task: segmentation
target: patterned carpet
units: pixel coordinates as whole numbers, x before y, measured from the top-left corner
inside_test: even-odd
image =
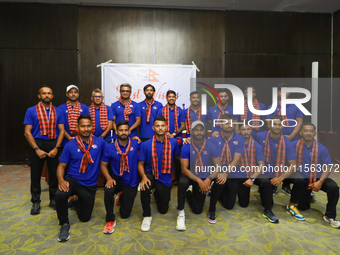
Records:
[[[218,204],[217,211],[217,224],[212,225],[207,222],[206,217],[207,206],[201,215],[193,215],[186,205],[186,221],[187,231],[181,232],[176,231],[177,203],[177,187],[173,188],[171,205],[168,213],[164,215],[159,214],[154,203],[152,204],[153,220],[150,232],[141,232],[140,227],[142,218],[141,211],[140,196],[137,194],[132,214],[129,219],[123,220],[119,217],[118,207],[114,207],[118,215],[117,226],[112,236],[101,233],[105,223],[105,211],[103,199],[103,189],[98,189],[96,199],[94,211],[91,220],[86,223],[80,223],[74,211],[70,210],[71,238],[67,243],[58,243],[57,238],[59,228],[56,212],[48,207],[48,191],[46,183],[42,181],[43,185],[41,214],[34,216],[29,215],[31,206],[29,188],[29,168],[24,166],[1,166],[0,171],[0,253],[5,254],[160,254],[284,254],[340,254],[339,229],[334,229],[322,219],[325,208],[326,196],[323,192],[318,193],[316,198],[317,202],[313,204],[311,209],[303,213],[306,218],[305,222],[299,222],[285,212],[285,206],[290,198],[282,193],[277,194],[274,198],[275,204],[273,211],[280,219],[280,224],[271,224],[261,216],[262,209],[256,187],[252,189],[250,206],[246,209],[236,205],[232,211],[227,211]]]

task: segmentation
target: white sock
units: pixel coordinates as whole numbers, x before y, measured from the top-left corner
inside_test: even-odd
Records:
[[[185,214],[184,209],[182,210],[178,210],[178,216],[185,216]]]

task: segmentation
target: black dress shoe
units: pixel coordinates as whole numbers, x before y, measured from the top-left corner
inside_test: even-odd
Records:
[[[40,213],[40,208],[41,210],[40,203],[38,202],[34,202],[36,203],[33,203],[30,214],[33,215],[41,214]]]
[[[54,209],[55,211],[56,209],[56,201],[55,200],[51,200],[49,206],[50,207]]]

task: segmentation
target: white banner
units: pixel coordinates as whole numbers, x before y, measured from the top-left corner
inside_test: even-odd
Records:
[[[194,65],[155,65],[121,64],[106,64],[101,67],[102,75],[102,90],[105,98],[104,100],[105,104],[110,105],[118,100],[120,95],[119,90],[119,86],[123,83],[129,83],[132,87],[131,99],[137,102],[142,102],[145,98],[143,91],[143,87],[147,84],[152,84],[156,90],[154,98],[164,105],[167,103],[166,98],[166,92],[169,90],[174,90],[177,94],[177,98],[176,105],[182,108],[188,108],[190,105],[189,97],[190,91],[190,78],[196,78],[196,70]]]

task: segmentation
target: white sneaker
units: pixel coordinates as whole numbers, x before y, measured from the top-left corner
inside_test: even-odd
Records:
[[[152,222],[152,218],[151,216],[149,217],[144,217],[142,222],[141,229],[141,230],[145,232],[150,230],[151,222]]]
[[[331,226],[335,228],[340,228],[340,221],[335,218],[328,218],[327,216],[323,216],[323,218],[326,222],[330,223]]]
[[[177,219],[177,221],[176,230],[180,231],[184,231],[186,230],[185,221],[185,215],[179,215]]]

